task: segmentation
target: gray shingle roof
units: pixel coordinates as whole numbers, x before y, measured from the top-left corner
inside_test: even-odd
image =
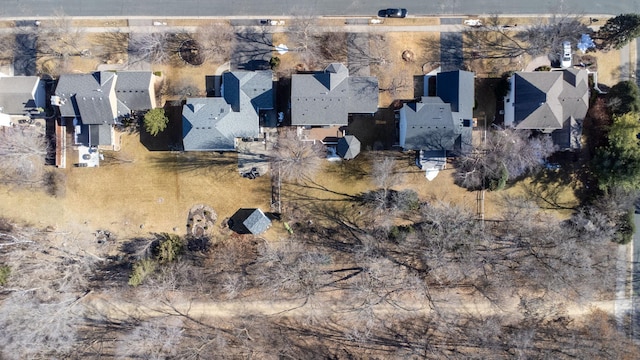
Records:
[[[36,102],[35,94],[40,82],[40,78],[36,76],[16,76],[12,77],[0,77],[0,102],[1,112],[6,114],[19,115],[29,112],[39,106]],[[45,106],[41,104],[40,106]]]
[[[235,138],[242,137],[254,137],[259,135],[259,109],[273,109],[272,71],[238,71],[223,74],[223,97],[211,98],[193,98],[187,99],[187,103],[183,108],[183,144],[185,150],[192,151],[235,150]]]
[[[246,112],[249,116],[253,116],[252,111],[257,113],[258,109],[274,109],[273,79],[273,75],[271,71],[267,70],[265,71],[243,71],[227,72],[223,74],[223,96],[236,112]]]
[[[60,76],[55,93],[64,102],[60,109],[62,117],[73,117],[80,118],[83,124],[116,124],[117,115],[117,101],[115,91],[116,74],[112,72],[97,72],[90,74],[64,74]]]
[[[474,81],[475,83],[475,77],[473,72],[465,71],[450,71],[448,72],[441,72],[436,75],[436,94],[446,103],[450,103],[452,112],[459,112],[461,118],[467,119],[471,119],[475,100]]]
[[[113,128],[109,125],[88,125],[89,131],[89,146],[110,145],[112,142],[112,134]]]
[[[232,230],[241,234],[260,234],[266,231],[271,226],[271,220],[259,209],[248,209],[244,208],[238,210],[230,219],[230,227]]]
[[[546,72],[515,73],[512,79],[514,83],[514,127],[521,129],[534,129],[546,131],[553,131],[552,136],[554,142],[562,148],[575,148],[577,144],[576,137],[581,127],[582,122],[588,110],[589,93],[587,71],[578,69],[568,69],[560,71]]]
[[[138,111],[148,110],[155,107],[155,92],[153,82],[154,76],[152,72],[144,71],[119,71],[117,74],[117,79],[115,87],[116,95],[119,100],[131,110]]]
[[[465,71],[451,71],[437,74],[436,96],[430,97],[422,97],[420,102],[405,103],[400,111],[400,144],[404,149],[421,150],[443,150],[457,152],[465,152],[469,150],[471,145],[472,131],[473,108],[475,100],[474,93],[474,73]]]
[[[339,156],[347,160],[355,158],[360,152],[361,148],[361,144],[359,140],[355,136],[351,135],[347,135],[339,139],[337,145],[336,151]]]
[[[292,75],[291,101],[292,125],[322,126],[327,125],[348,125],[348,113],[373,113],[377,110],[378,100],[378,82],[376,77],[349,77],[348,69],[342,64],[335,63],[329,65],[324,71],[311,74],[296,74]]]

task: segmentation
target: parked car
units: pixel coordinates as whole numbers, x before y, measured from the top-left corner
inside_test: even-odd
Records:
[[[378,17],[399,18],[405,18],[407,14],[407,9],[401,8],[391,8],[387,9],[383,9],[378,12]]]
[[[563,53],[561,61],[561,67],[564,68],[568,68],[572,66],[572,56],[571,43],[568,41],[564,41],[563,44]]]

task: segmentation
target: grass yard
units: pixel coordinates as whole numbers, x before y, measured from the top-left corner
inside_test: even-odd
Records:
[[[66,195],[61,198],[50,197],[41,191],[13,190],[5,187],[1,188],[3,200],[0,204],[1,215],[41,226],[53,226],[61,231],[80,232],[93,232],[99,229],[108,230],[122,237],[146,234],[150,232],[166,232],[185,233],[188,213],[191,207],[198,204],[209,205],[218,213],[218,226],[221,220],[231,216],[239,207],[257,207],[269,212],[270,198],[269,178],[263,177],[253,180],[244,179],[238,176],[236,154],[228,154],[149,152],[139,141],[139,135],[123,134],[122,152],[105,152],[106,160],[101,168],[70,168],[57,170],[67,173]]]
[[[415,91],[417,87],[415,82],[421,82],[424,65],[433,62],[433,59],[439,58],[440,49],[429,46],[438,43],[440,33],[409,32],[394,32],[385,34],[385,41],[384,46],[388,47],[388,63],[372,66],[371,71],[373,76],[378,76],[380,89],[390,89],[380,93],[379,107],[388,107],[395,99],[412,99],[416,97]],[[403,60],[403,54],[406,50],[412,54],[410,61]],[[372,42],[372,47],[381,45]]]

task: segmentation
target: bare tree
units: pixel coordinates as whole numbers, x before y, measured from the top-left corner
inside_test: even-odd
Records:
[[[80,56],[83,49],[79,47],[83,38],[85,35],[81,28],[73,25],[71,19],[62,13],[57,13],[52,20],[43,22],[38,28],[38,49],[39,54],[57,57]]]
[[[259,255],[256,261],[256,265],[259,269],[256,274],[257,283],[267,288],[272,297],[279,297],[284,295],[299,296],[307,300],[314,295],[322,288],[330,283],[331,275],[329,271],[332,260],[330,256],[324,252],[307,248],[299,242],[293,241],[284,241],[275,244],[265,243],[259,250]]]
[[[348,34],[341,32],[327,32],[319,35],[319,42],[322,55],[323,58],[330,62],[340,62],[347,63],[347,40]]]
[[[39,358],[62,358],[71,356],[78,340],[78,329],[84,321],[82,310],[82,306],[78,305],[75,297],[70,294],[63,294],[47,299],[43,299],[31,292],[17,292],[2,301],[0,305],[0,324],[3,330],[0,336],[0,348],[5,359]]]
[[[485,143],[480,145],[469,153],[458,158],[456,170],[456,184],[469,189],[500,189],[509,181],[536,170],[541,167],[544,162],[556,149],[549,135],[543,135],[533,136],[529,131],[521,130],[508,129],[501,131],[490,132]]]
[[[589,29],[581,22],[579,17],[566,15],[552,17],[548,21],[540,19],[538,23],[523,29],[514,24],[505,23],[498,15],[492,15],[482,29],[468,30],[464,32],[465,49],[468,51],[467,58],[495,59],[512,58],[522,55],[539,56],[547,53],[552,60],[557,58],[561,49],[561,45],[564,40],[578,41],[582,33],[589,33]]]
[[[409,86],[404,79],[404,78],[393,77],[390,81],[386,83],[386,86],[380,87],[379,90],[381,92],[388,92],[391,96],[395,97],[399,92],[409,89]]]
[[[8,281],[1,291],[9,295],[0,302],[0,324],[4,331],[0,332],[0,346],[3,358],[62,358],[71,356],[78,345],[78,328],[84,324],[84,307],[82,301],[87,292],[88,276],[91,272],[94,262],[91,257],[71,249],[52,246],[50,235],[42,233],[34,229],[25,228],[12,224],[10,228],[5,226],[0,231],[0,262],[6,265],[10,270]]]
[[[178,349],[183,339],[183,330],[182,319],[175,317],[162,317],[144,321],[131,330],[130,332],[121,337],[117,351],[117,358],[123,358],[158,359],[167,359],[172,358],[178,354]]]
[[[147,61],[153,63],[157,63],[161,64],[166,63],[170,60],[172,54],[169,48],[170,34],[165,31],[155,32],[142,34],[130,33],[129,46],[129,54],[139,61]]]
[[[129,34],[124,32],[116,31],[109,31],[96,34],[95,39],[95,43],[92,49],[94,55],[100,58],[105,62],[115,62],[122,59],[127,56],[129,43]]]
[[[297,52],[304,63],[313,68],[321,58],[321,49],[317,23],[318,17],[304,12],[302,12],[293,16],[289,23],[287,36],[293,50]]]
[[[215,23],[208,25],[199,27],[194,37],[199,44],[202,52],[207,60],[217,63],[227,61],[229,60],[231,52],[234,49],[236,38],[233,27],[227,23]]]
[[[280,132],[272,154],[272,162],[274,171],[279,172],[279,176],[286,181],[295,182],[303,182],[307,180],[313,179],[317,172],[321,169],[325,155],[324,145],[317,141],[301,139],[295,130],[286,130]]]
[[[32,128],[12,127],[0,129],[0,181],[13,184],[24,185],[41,185],[43,180],[45,162],[48,151],[48,145],[44,136]]]

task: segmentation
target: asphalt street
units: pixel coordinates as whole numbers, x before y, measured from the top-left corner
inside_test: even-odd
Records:
[[[597,0],[545,0],[541,1],[519,0],[437,0],[433,1],[421,0],[272,0],[105,0],[3,0],[0,17],[14,17],[31,18],[49,16],[58,13],[63,13],[69,16],[113,16],[118,17],[141,16],[175,17],[258,16],[323,15],[332,16],[375,16],[379,9],[391,7],[403,7],[408,9],[409,15],[486,14],[615,14],[637,12],[640,8],[640,0],[609,1]]]

